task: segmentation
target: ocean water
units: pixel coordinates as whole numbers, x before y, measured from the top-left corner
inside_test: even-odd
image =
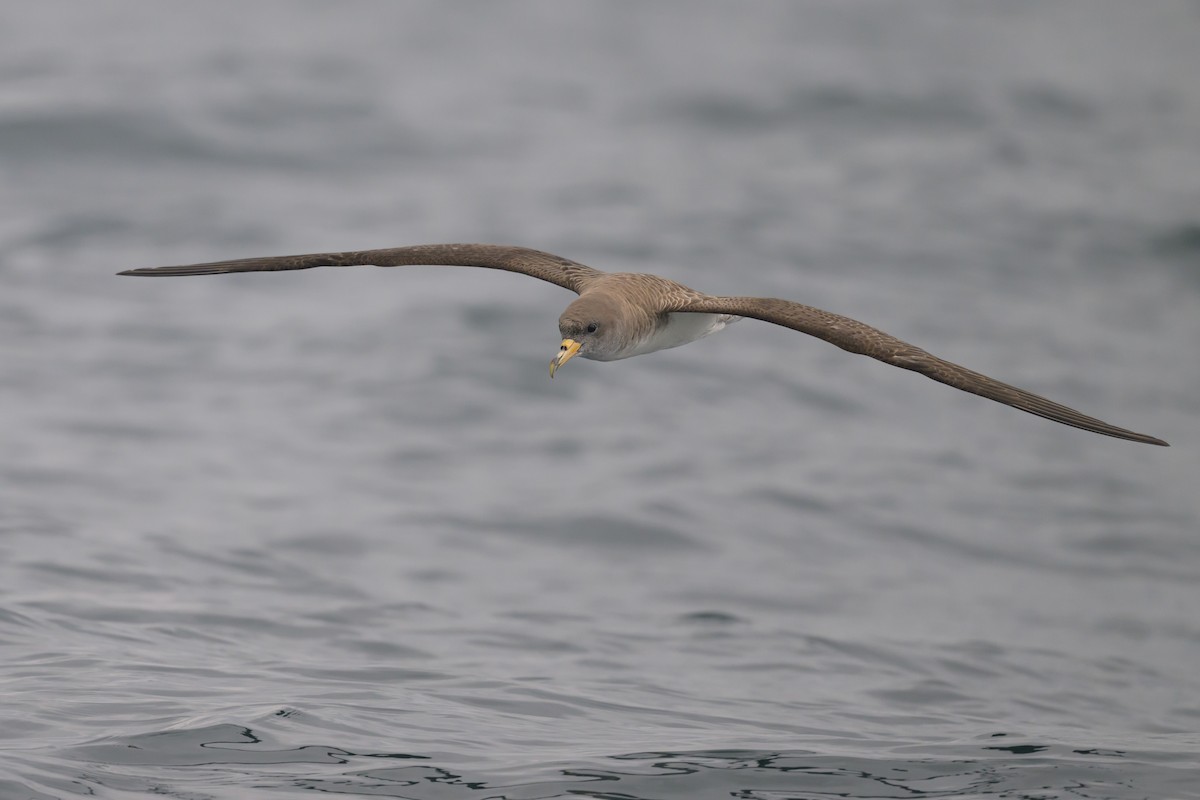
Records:
[[[412,798],[1200,798],[1200,6],[1193,2],[755,2],[113,2],[6,4],[0,14],[0,799],[379,797]],[[618,363],[570,362],[552,383],[546,373],[569,292],[518,276],[473,269],[333,270],[151,281],[116,277],[118,269],[237,257],[456,241],[509,242],[548,250],[603,269],[658,272],[707,292],[788,297],[865,320],[942,356],[1173,444],[1157,449],[1058,426],[753,320],[698,343]]]

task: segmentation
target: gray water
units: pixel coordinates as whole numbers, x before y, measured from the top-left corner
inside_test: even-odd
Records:
[[[0,20],[0,798],[267,798],[324,795],[412,798],[1200,798],[1200,7],[1195,3],[145,2],[5,4]],[[943,356],[1173,444],[1165,450],[1060,427],[770,325],[745,321],[703,342],[610,365],[576,360],[548,380],[566,291],[516,275],[468,269],[338,270],[160,280],[115,278],[118,269],[237,257],[449,241],[499,241],[542,248],[603,269],[658,272],[708,292],[788,297],[863,319]]]

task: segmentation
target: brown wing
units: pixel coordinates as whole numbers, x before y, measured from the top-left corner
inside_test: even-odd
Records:
[[[672,311],[729,314],[757,319],[779,325],[820,338],[850,352],[866,355],[892,365],[917,372],[942,383],[1063,424],[1122,439],[1163,446],[1169,444],[1158,438],[1114,426],[1047,399],[934,356],[921,349],[856,320],[791,301],[769,298],[733,297],[705,297],[689,301]]]
[[[297,270],[328,266],[334,267],[368,265],[383,267],[418,265],[472,266],[520,273],[549,282],[578,293],[600,271],[556,255],[521,247],[486,244],[435,244],[360,251],[252,258],[185,265],[134,269],[123,271],[118,275],[149,276],[185,276],[264,271]]]

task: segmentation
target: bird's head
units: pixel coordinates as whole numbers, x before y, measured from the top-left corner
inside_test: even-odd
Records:
[[[581,297],[570,304],[559,318],[559,329],[562,341],[559,351],[550,364],[551,378],[560,367],[576,355],[596,360],[610,360],[616,357],[621,344],[619,335],[621,312],[619,304],[610,298],[603,296]]]

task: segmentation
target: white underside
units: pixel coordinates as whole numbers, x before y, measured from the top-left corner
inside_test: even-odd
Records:
[[[684,313],[670,313],[667,324],[658,330],[650,337],[616,356],[613,360],[635,356],[683,345],[724,329],[727,325],[742,318],[736,316],[720,314]]]

